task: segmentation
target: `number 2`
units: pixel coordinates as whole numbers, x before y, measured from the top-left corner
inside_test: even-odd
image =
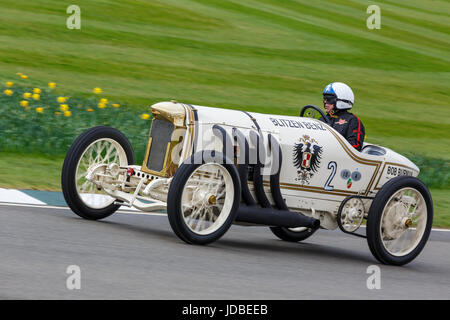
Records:
[[[326,182],[324,186],[324,190],[329,191],[330,191],[334,190],[334,186],[331,186],[330,184],[333,179],[335,175],[337,170],[337,166],[336,162],[332,161],[328,163],[328,169],[332,169],[332,171]]]

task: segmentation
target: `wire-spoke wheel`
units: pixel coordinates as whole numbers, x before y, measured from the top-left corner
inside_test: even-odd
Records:
[[[76,139],[67,153],[64,163],[62,173],[62,184],[63,194],[68,205],[75,213],[84,218],[95,220],[104,218],[115,212],[120,206],[114,204],[115,199],[109,196],[95,184],[85,178],[91,169],[100,164],[110,164],[115,163],[120,166],[126,166],[134,163],[134,156],[130,143],[122,133],[114,128],[99,126],[87,130]]]
[[[352,198],[346,202],[342,209],[340,216],[338,214],[338,219],[340,219],[340,223],[342,228],[347,232],[354,232],[359,229],[364,219],[365,213],[365,208],[363,203],[360,198]]]
[[[127,155],[123,147],[115,140],[108,138],[100,138],[89,145],[85,150],[79,160],[76,170],[76,187],[78,195],[85,205],[94,209],[100,209],[108,206],[116,200],[109,196],[102,190],[97,188],[95,184],[86,179],[89,169],[98,164],[108,164],[115,163],[120,166],[124,166],[128,165]]]
[[[392,179],[385,184],[374,199],[371,207],[369,213],[367,225],[367,238],[370,249],[376,258],[381,262],[386,264],[403,265],[413,260],[422,250],[429,236],[431,230],[433,214],[433,209],[431,196],[426,187],[421,181],[416,178],[403,176]]]
[[[191,164],[183,163],[176,172],[171,183],[168,196],[168,207],[167,209],[169,221],[174,232],[184,241],[188,243],[199,244],[204,244],[212,242],[218,239],[228,230],[235,218],[240,199],[240,183],[237,171],[234,165],[217,163],[213,163]]]

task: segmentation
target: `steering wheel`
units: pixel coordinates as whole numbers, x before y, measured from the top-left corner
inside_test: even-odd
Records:
[[[314,118],[316,110],[320,114],[325,122],[326,123],[329,125],[330,125],[330,121],[329,120],[321,109],[316,106],[312,105],[306,105],[301,109],[299,117],[304,117],[306,112],[306,117]],[[305,112],[309,109],[314,109],[311,111]]]

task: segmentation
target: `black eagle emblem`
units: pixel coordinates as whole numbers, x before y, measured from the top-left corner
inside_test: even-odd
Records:
[[[311,141],[304,141],[304,143],[299,143],[294,145],[293,156],[294,162],[294,166],[301,171],[305,170],[309,172],[311,171],[315,173],[319,168],[321,157],[322,151],[322,147],[316,144],[312,145]]]

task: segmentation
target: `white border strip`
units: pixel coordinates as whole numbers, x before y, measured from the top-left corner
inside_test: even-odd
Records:
[[[41,201],[18,190],[14,189],[8,189],[0,188],[0,202],[24,203],[30,204],[41,205],[45,205],[46,203]]]

